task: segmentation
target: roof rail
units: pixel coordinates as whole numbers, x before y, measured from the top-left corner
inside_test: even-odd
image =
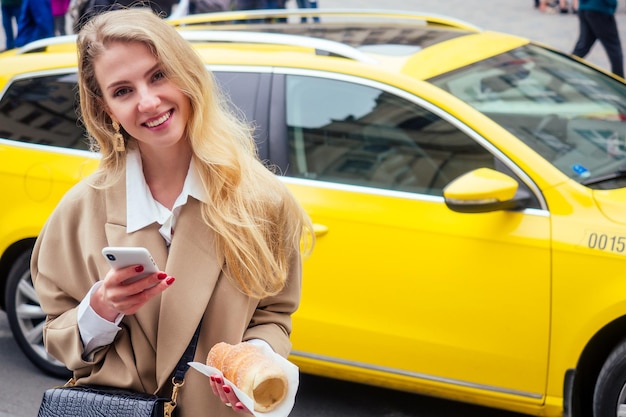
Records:
[[[383,20],[412,20],[421,21],[425,23],[472,31],[481,31],[481,28],[465,21],[442,15],[402,10],[368,9],[351,9],[347,8],[329,9],[312,9],[280,9],[246,10],[188,15],[180,18],[168,19],[171,24],[177,26],[195,25],[253,19],[275,18],[295,16],[302,17],[344,17],[351,18],[358,17]]]
[[[202,30],[185,30],[181,28],[179,32],[183,38],[190,42],[236,42],[266,44],[275,44],[291,46],[306,47],[327,52],[334,55],[366,63],[376,63],[375,59],[351,46],[338,42],[317,38],[293,35],[257,32],[237,31]],[[16,55],[38,52],[50,46],[71,43],[76,43],[77,35],[67,35],[42,39],[32,42],[18,49]]]
[[[285,45],[289,46],[306,47],[327,52],[334,55],[365,63],[377,63],[375,59],[353,47],[339,42],[318,38],[294,35],[270,33],[258,32],[236,31],[202,30],[180,30],[179,32],[184,39],[191,42],[232,42]]]
[[[37,40],[29,43],[20,48],[16,51],[16,55],[24,54],[28,53],[37,52],[50,46],[63,44],[70,43],[76,43],[77,35],[66,35],[62,36],[58,36],[47,38]]]

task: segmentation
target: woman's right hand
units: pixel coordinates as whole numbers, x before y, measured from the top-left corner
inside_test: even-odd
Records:
[[[98,315],[107,320],[113,322],[120,314],[129,315],[136,313],[146,302],[156,295],[161,293],[172,285],[175,279],[164,272],[160,272],[152,274],[133,282],[132,279],[143,272],[143,265],[135,265],[117,270],[111,269],[106,275],[102,284],[92,295],[90,302],[91,306]]]
[[[210,376],[210,384],[213,394],[217,396],[226,406],[231,407],[236,412],[246,414],[253,414],[239,399],[233,389],[230,385],[226,385],[224,380],[220,374],[215,374]]]

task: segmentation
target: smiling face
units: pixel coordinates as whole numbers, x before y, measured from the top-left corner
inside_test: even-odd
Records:
[[[166,150],[171,151],[173,147],[188,147],[187,141],[183,139],[191,108],[189,98],[171,81],[167,78],[160,63],[144,44],[137,42],[128,43],[114,42],[106,46],[105,50],[94,62],[95,75],[101,90],[108,113],[112,120],[117,120],[127,133],[137,140],[141,149],[155,151]]]

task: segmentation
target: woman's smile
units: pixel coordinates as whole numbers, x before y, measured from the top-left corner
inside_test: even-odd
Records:
[[[173,112],[173,110],[169,110],[169,111],[159,117],[155,119],[150,120],[142,124],[150,128],[153,128],[160,127],[166,122],[169,120]]]

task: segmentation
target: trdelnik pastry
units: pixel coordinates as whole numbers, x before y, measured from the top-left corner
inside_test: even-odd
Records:
[[[272,411],[286,396],[288,389],[288,380],[285,371],[276,363],[269,358],[257,347],[249,343],[244,342],[233,345],[221,342],[213,346],[207,357],[207,365],[220,370],[226,379],[230,380],[239,389],[254,400],[254,411],[265,412]]]

